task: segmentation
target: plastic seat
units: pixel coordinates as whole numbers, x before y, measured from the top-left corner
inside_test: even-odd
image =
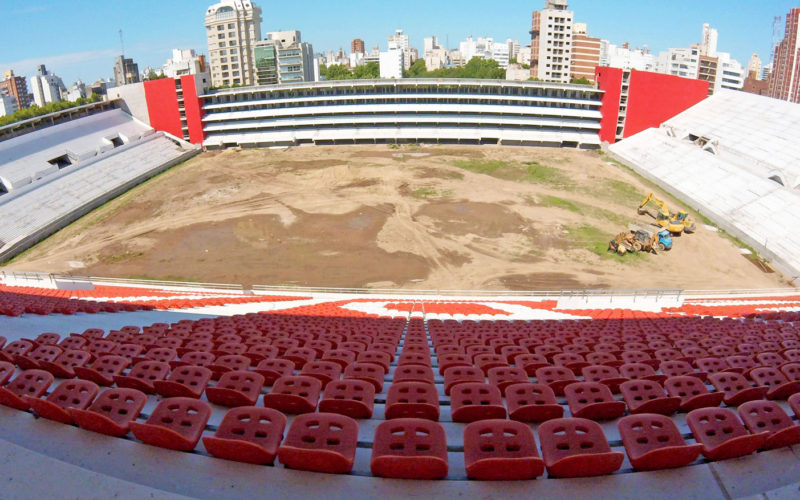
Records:
[[[773,449],[800,444],[800,426],[794,424],[792,420],[780,406],[774,401],[762,401],[747,402],[739,406],[738,411],[739,415],[749,431],[754,434],[768,431],[769,435],[764,446],[768,449]]]
[[[648,364],[642,363],[626,363],[619,366],[620,375],[631,380],[636,380],[640,379],[647,380],[651,380],[663,385],[668,376],[663,374],[656,374],[655,368]]]
[[[37,397],[24,396],[27,402],[35,413],[41,417],[66,424],[73,424],[73,419],[67,408],[84,409],[90,405],[99,391],[99,386],[93,382],[84,380],[68,380],[56,387],[45,400]]]
[[[151,360],[145,360],[139,362],[132,368],[127,376],[119,375],[113,378],[118,388],[122,387],[136,389],[147,394],[155,394],[155,388],[153,384],[156,380],[163,380],[169,375],[170,367],[167,362]]]
[[[11,362],[5,361],[0,361],[0,386],[5,385],[15,372],[15,366]]]
[[[207,387],[205,390],[206,396],[210,403],[228,407],[247,406],[251,406],[255,405],[264,383],[264,377],[258,373],[245,370],[239,371],[232,371],[224,373],[215,387]]]
[[[515,366],[522,368],[529,377],[534,377],[537,369],[551,365],[543,354],[520,354],[514,360]]]
[[[147,360],[161,361],[167,363],[176,359],[178,355],[176,350],[168,347],[154,347],[146,352],[143,357],[134,360],[134,365],[140,361]]]
[[[172,371],[168,378],[164,380],[157,380],[153,382],[156,393],[166,398],[181,397],[199,399],[205,390],[207,385],[211,378],[212,374],[211,370],[205,367],[188,365],[179,367]]]
[[[0,388],[0,404],[23,411],[29,410],[30,406],[29,401],[23,397],[28,396],[34,398],[38,398],[43,395],[54,381],[53,375],[45,371],[36,369],[26,370],[21,372],[5,386]]]
[[[370,467],[372,474],[380,477],[404,479],[441,479],[448,475],[448,457],[445,431],[441,425],[426,419],[408,418],[400,418],[380,423],[375,431]]]
[[[190,451],[194,449],[211,415],[211,409],[208,403],[193,398],[176,397],[164,399],[160,402],[145,423],[131,422],[130,428],[135,437],[146,444],[179,451]]]
[[[60,339],[60,335],[57,333],[49,332],[39,334],[36,338],[35,342],[40,345],[54,345],[58,343]]]
[[[344,415],[327,413],[301,415],[295,418],[290,427],[285,439],[278,450],[278,458],[283,465],[292,469],[339,474],[347,473],[352,470],[357,446],[358,434],[358,425],[356,421]]]
[[[768,366],[755,368],[751,371],[751,378],[760,386],[767,387],[766,397],[769,399],[778,399],[783,400],[787,399],[793,394],[800,392],[800,381],[795,380],[791,381],[777,368]]]
[[[608,420],[615,419],[623,415],[626,409],[625,403],[621,401],[615,401],[611,392],[607,386],[598,382],[576,382],[565,387],[564,390],[571,413],[573,417],[595,420]]]
[[[272,386],[279,378],[292,375],[294,371],[294,364],[291,360],[279,358],[268,359],[270,358],[260,361],[253,372],[261,374],[265,379],[264,386]]]
[[[212,380],[219,380],[224,373],[231,371],[240,371],[249,369],[250,365],[250,359],[246,356],[238,354],[222,354],[215,359],[214,363],[208,366],[212,373]]]
[[[620,386],[623,397],[631,414],[637,414],[648,413],[664,415],[670,415],[674,413],[679,409],[681,402],[681,397],[668,397],[663,387],[656,382],[649,380],[633,380],[624,383]]]
[[[41,362],[52,362],[63,352],[62,348],[51,344],[43,344],[31,350],[25,355],[18,355],[14,357],[14,361],[21,370],[32,369],[42,369]]]
[[[472,363],[470,359],[466,354],[460,353],[450,353],[437,356],[439,372],[440,375],[444,375],[445,370],[452,367],[463,367],[472,366]]]
[[[800,418],[800,395],[796,394],[791,396],[788,400],[789,403],[792,410],[795,414],[796,417]]]
[[[357,356],[356,352],[345,349],[332,349],[324,353],[321,360],[326,361],[330,361],[338,363],[341,366],[342,370],[348,365],[355,362]]]
[[[272,465],[283,437],[283,432],[287,422],[286,417],[280,412],[274,409],[251,406],[243,406],[228,411],[219,426],[214,436],[206,436],[202,438],[205,449],[212,455],[218,458],[240,462],[261,465]]]
[[[609,474],[619,469],[624,459],[624,454],[612,451],[599,424],[591,420],[580,418],[561,418],[544,422],[539,426],[538,431],[542,454],[549,477],[588,477]]]
[[[549,386],[557,396],[563,396],[565,387],[570,384],[578,381],[573,372],[567,368],[562,366],[549,366],[547,367],[543,367],[536,370],[536,378],[539,383],[543,383]]]
[[[144,350],[144,346],[136,344],[130,343],[124,344],[118,344],[110,354],[120,356],[127,358],[131,360],[140,355]]]
[[[386,352],[375,350],[368,350],[359,353],[356,359],[356,363],[369,363],[378,365],[382,367],[384,376],[389,371],[392,360],[392,356]]]
[[[322,388],[322,384],[317,378],[306,376],[285,376],[276,380],[270,393],[266,394],[263,399],[263,403],[265,407],[273,408],[288,414],[298,414],[311,413],[316,411],[319,398]]]
[[[467,476],[472,479],[485,480],[522,480],[533,479],[544,474],[544,463],[538,454],[534,434],[528,426],[519,422],[504,420],[484,420],[468,424],[464,430],[464,453]]]
[[[702,450],[702,444],[687,445],[675,423],[669,418],[662,415],[644,414],[623,417],[617,424],[626,452],[634,468],[641,471],[645,471],[681,467],[694,462],[699,456]]]
[[[125,368],[130,364],[130,360],[124,357],[115,355],[108,355],[100,357],[87,367],[85,366],[77,366],[73,367],[74,374],[79,378],[92,381],[101,386],[110,386],[114,384],[114,377],[120,375]]]
[[[485,375],[481,370],[473,366],[456,366],[454,367],[449,367],[444,374],[444,390],[446,395],[450,395],[453,387],[459,384],[470,382],[485,382]]]
[[[510,367],[504,356],[491,352],[493,353],[483,353],[475,355],[473,359],[473,364],[483,371],[486,376],[488,373],[491,369],[499,367]]]
[[[400,382],[421,382],[430,384],[434,384],[434,375],[431,367],[415,365],[405,365],[403,366],[398,366],[395,368],[393,380],[395,383]]]
[[[322,384],[323,388],[331,381],[339,379],[342,373],[342,368],[340,364],[334,361],[328,360],[317,360],[306,363],[300,373],[300,375],[309,376],[319,379]]]
[[[334,413],[344,415],[354,419],[367,419],[372,417],[376,390],[370,382],[358,379],[345,379],[331,382],[325,387],[322,398],[319,404],[319,412]]]
[[[404,351],[398,358],[397,366],[406,365],[411,365],[432,366],[431,356],[429,352],[424,353],[412,352],[408,352]]]
[[[7,344],[0,352],[0,361],[14,362],[14,361],[17,356],[24,356],[34,348],[34,344],[30,340],[20,339]]]
[[[570,369],[574,373],[579,373],[585,367],[589,366],[589,364],[582,355],[576,353],[566,352],[562,352],[553,355],[553,361],[555,366],[564,366]]]
[[[704,383],[697,378],[692,376],[677,376],[668,378],[665,382],[664,386],[669,396],[681,398],[680,411],[687,412],[700,408],[713,407],[719,406],[725,395],[721,392],[711,393],[707,388]]]
[[[654,359],[648,354],[646,352],[639,350],[626,350],[620,354],[620,356],[624,364],[639,363],[650,365],[654,370],[658,369],[661,360]]]
[[[198,366],[209,367],[214,364],[216,357],[213,353],[206,351],[184,351],[179,360],[173,360],[169,362],[171,369],[175,369],[182,366]]]
[[[506,400],[510,419],[522,422],[540,422],[563,417],[564,408],[557,403],[556,396],[551,388],[545,384],[529,383],[520,383],[508,387],[506,391]]]
[[[509,345],[503,346],[500,350],[500,354],[505,357],[508,363],[514,363],[517,356],[525,354],[529,354],[529,352],[526,348],[516,345]]]
[[[265,359],[273,359],[278,357],[279,350],[275,346],[265,343],[258,343],[250,346],[244,354],[246,356],[251,359],[251,366],[256,366],[261,361]]]
[[[313,348],[291,347],[284,352],[280,357],[280,358],[292,361],[294,364],[295,368],[300,369],[307,363],[316,359],[316,352]],[[278,347],[279,340],[277,340],[272,344]]]
[[[737,406],[745,402],[764,398],[768,389],[767,387],[753,387],[742,374],[731,372],[720,372],[709,375],[708,379],[717,390],[724,393],[724,403],[729,406]]]
[[[507,387],[514,384],[519,383],[530,382],[529,378],[525,371],[521,368],[505,366],[491,368],[488,373],[489,384],[496,386],[504,396]]]
[[[451,392],[451,414],[454,422],[474,422],[479,420],[502,419],[506,418],[506,410],[502,403],[502,395],[499,389],[495,386],[483,383],[464,383],[454,387]]]
[[[682,360],[672,360],[668,361],[663,361],[660,365],[660,371],[668,377],[677,376],[694,376],[703,381],[707,380],[707,373],[695,371],[691,364],[689,362]]]
[[[434,385],[428,383],[415,381],[413,382],[394,382],[389,388],[386,401],[385,414],[385,419],[410,418],[418,418],[439,421],[439,408],[438,391]]]
[[[356,362],[347,366],[344,371],[343,378],[346,380],[354,379],[355,380],[362,380],[372,384],[376,393],[380,393],[383,389],[383,386],[385,373],[382,366],[369,362]]]
[[[606,385],[612,393],[619,393],[620,384],[629,380],[628,378],[620,376],[618,369],[611,366],[601,365],[590,365],[582,368],[582,376],[586,382],[597,382]]]
[[[764,446],[770,433],[750,434],[732,410],[720,408],[702,408],[691,411],[687,416],[686,420],[697,442],[703,445],[703,455],[712,460],[722,460],[751,454]]]
[[[124,388],[112,388],[104,391],[97,397],[88,409],[67,408],[70,415],[76,424],[84,429],[111,436],[121,437],[129,433],[129,424],[137,419],[147,400],[147,396],[139,390]]]

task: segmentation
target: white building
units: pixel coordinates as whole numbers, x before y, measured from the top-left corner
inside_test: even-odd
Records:
[[[193,49],[173,49],[172,54],[172,58],[168,60],[162,67],[161,71],[166,77],[175,78],[186,75],[197,74],[205,72],[205,58],[201,55],[198,56]]]
[[[674,75],[689,78],[697,78],[699,65],[700,50],[697,46],[690,48],[671,48],[666,51],[660,52],[657,61],[657,71],[661,73]]]
[[[212,86],[253,85],[256,81],[255,64],[253,58],[254,45],[261,39],[262,10],[251,0],[221,0],[220,2],[209,7],[206,12],[205,21],[209,54],[209,63]]]
[[[495,42],[491,44],[491,50],[489,59],[497,61],[499,66],[504,69],[508,67],[511,58],[510,51],[510,47],[509,43],[505,42],[501,43],[499,42]]]
[[[627,45],[619,46],[610,43],[606,40],[601,40],[600,66],[612,67],[629,70],[633,69],[641,71],[656,71],[658,66],[656,57],[646,47],[631,49]]]
[[[91,95],[91,90],[87,91],[86,85],[79,79],[74,85],[66,89],[65,96],[65,100],[72,102],[76,101],[80,98],[85,98]]]
[[[753,53],[748,63],[748,74],[754,73],[756,79],[761,79],[762,67],[762,62],[758,54],[759,53]]]
[[[388,37],[389,44],[394,43],[399,49],[403,51],[403,68],[408,69],[411,65],[411,54],[409,42],[409,36],[404,34],[403,30],[399,29],[394,34]]]
[[[427,53],[424,57],[425,64],[428,71],[430,71],[447,67],[450,63],[449,52],[442,48],[435,48]]]
[[[531,49],[530,45],[520,48],[516,55],[516,59],[519,64],[525,66],[529,68],[531,57]]]
[[[404,50],[394,42],[390,41],[388,45],[388,52],[380,52],[380,57],[379,61],[380,67],[380,77],[388,79],[399,79],[403,78],[404,60]]]
[[[17,111],[17,106],[16,99],[8,95],[4,94],[0,94],[0,116],[5,116],[10,115]]]
[[[62,79],[51,72],[47,71],[45,65],[38,65],[38,74],[31,78],[31,86],[35,104],[42,107],[49,103],[62,100],[62,93],[66,88],[63,83]]]
[[[514,40],[509,38],[506,42],[509,48],[509,59],[517,59],[521,46],[520,42],[518,40]]]
[[[717,52],[718,64],[717,78],[714,86],[715,92],[721,89],[741,90],[744,86],[744,82],[747,77],[747,69],[741,65],[738,61],[732,58],[729,53]]]
[[[532,54],[531,59],[531,76],[546,81],[565,83],[570,83],[572,51],[573,12],[568,9],[567,0],[545,0],[545,8],[541,11],[534,11],[532,16],[531,39]]]
[[[711,28],[709,24],[707,24],[703,24],[702,36],[702,40],[699,46],[701,55],[712,57],[717,57],[718,30]]]
[[[424,38],[424,46],[423,57],[427,56],[431,52],[436,49],[440,49],[441,48],[438,43],[438,37],[434,36]]]

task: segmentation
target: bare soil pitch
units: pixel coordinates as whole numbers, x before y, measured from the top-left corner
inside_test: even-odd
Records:
[[[6,268],[87,275],[258,284],[479,290],[488,289],[542,290],[588,288],[669,288],[702,289],[765,288],[787,285],[778,273],[765,273],[745,260],[734,243],[699,224],[698,233],[677,238],[671,253],[618,257],[601,252],[610,238],[631,222],[648,226],[652,219],[636,215],[636,205],[653,188],[624,168],[607,162],[599,153],[557,149],[487,147],[341,146],[284,149],[207,152],[112,201],[17,258]]]

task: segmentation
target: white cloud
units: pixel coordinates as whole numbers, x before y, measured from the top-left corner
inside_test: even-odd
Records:
[[[58,74],[60,69],[76,64],[102,59],[110,58],[112,59],[119,55],[119,49],[105,49],[101,50],[87,51],[35,58],[30,58],[16,61],[6,62],[0,62],[0,70],[13,69],[17,75],[31,75],[36,73],[37,65],[44,64]],[[109,64],[113,66],[113,59]]]

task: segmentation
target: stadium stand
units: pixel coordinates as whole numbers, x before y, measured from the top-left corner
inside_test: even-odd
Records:
[[[179,140],[170,138],[137,121],[120,110],[112,110],[38,130],[0,142],[0,217],[3,221],[0,231],[0,260],[5,260],[107,201],[115,197],[148,178],[200,152],[199,148]]]
[[[4,457],[41,460],[43,470],[54,470],[44,455],[75,466],[78,478],[91,472],[94,484],[113,484],[117,477],[139,487],[199,497],[247,497],[268,482],[284,496],[335,493],[368,497],[429,492],[554,498],[646,494],[655,498],[730,498],[795,488],[800,474],[800,461],[789,447],[799,441],[800,381],[800,315],[763,319],[762,315],[795,313],[800,308],[794,294],[688,295],[661,308],[611,296],[615,308],[577,308],[552,296],[529,301],[500,297],[434,300],[422,297],[341,295],[326,293],[292,294],[260,313],[261,304],[225,305],[225,315],[209,317],[156,310],[71,316],[56,329],[43,333],[47,316],[24,313],[18,317],[0,317],[0,331],[9,342],[0,348],[0,438]],[[131,287],[102,286],[94,293],[123,296]],[[168,295],[198,292],[153,286],[146,293]],[[603,476],[602,482],[584,483],[562,478]],[[386,478],[411,478],[400,486]],[[724,313],[736,302],[736,318]],[[421,479],[445,479],[438,487]],[[482,482],[510,480],[494,487]]]
[[[800,145],[796,132],[800,116],[800,106],[794,104],[746,93],[723,90],[667,121],[658,129],[649,129],[608,147],[613,156],[661,186],[711,219],[720,227],[750,244],[793,281],[800,277],[800,234],[794,230],[800,207]]]

